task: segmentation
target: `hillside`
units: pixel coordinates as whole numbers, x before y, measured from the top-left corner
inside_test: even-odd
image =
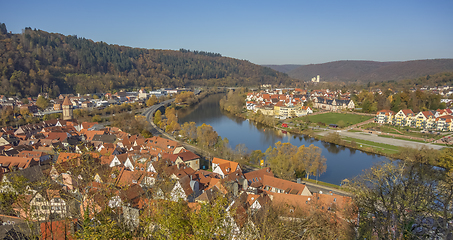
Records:
[[[0,39],[0,94],[19,97],[34,96],[41,92],[47,92],[54,97],[61,93],[79,93],[106,92],[114,90],[147,87],[157,88],[164,87],[180,87],[196,85],[207,86],[250,86],[267,83],[278,84],[291,84],[292,80],[287,75],[268,68],[253,64],[247,61],[224,57],[216,53],[192,51],[182,49],[178,51],[133,48],[92,41],[92,40],[26,28],[22,34],[8,34],[5,24],[1,24]]]
[[[435,59],[431,60],[419,60],[400,62],[385,62],[363,61],[338,61],[320,64],[303,65],[289,71],[284,71],[291,77],[305,81],[309,81],[313,77],[320,74],[321,80],[329,82],[336,81],[352,82],[356,81],[367,82],[372,82],[387,81],[418,78],[424,76],[444,72],[449,72],[453,71],[453,59]],[[286,69],[273,65],[269,66],[275,70]],[[281,65],[285,66],[289,65]]]
[[[271,68],[272,69],[283,73],[287,73],[303,65],[287,64],[285,65],[262,65],[262,66]]]

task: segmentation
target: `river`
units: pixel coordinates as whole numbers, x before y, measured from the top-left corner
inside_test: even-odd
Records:
[[[223,96],[223,94],[216,94],[207,97],[195,106],[177,111],[180,124],[187,122],[195,122],[197,126],[205,123],[212,126],[219,136],[228,138],[231,147],[234,149],[237,144],[244,144],[250,150],[258,150],[265,151],[279,141],[284,142],[289,142],[298,147],[302,145],[308,146],[312,144],[322,149],[322,154],[326,159],[327,171],[319,176],[318,180],[339,185],[343,179],[351,179],[358,175],[375,164],[384,161],[389,161],[386,157],[368,153],[333,144],[323,142],[306,136],[290,134],[290,133],[285,134],[272,128],[266,127],[244,119],[233,116],[221,110],[219,106],[219,101]]]

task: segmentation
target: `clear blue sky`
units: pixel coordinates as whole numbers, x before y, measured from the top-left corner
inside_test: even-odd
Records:
[[[257,64],[301,64],[320,63],[339,60],[363,60],[386,61],[443,58],[453,58],[453,0],[446,0],[370,1],[366,0],[354,1],[341,0],[327,1],[321,0],[297,1],[174,1],[38,1],[4,0],[1,4],[0,22],[4,22],[12,33],[19,33],[26,27],[41,29],[46,31],[78,36],[98,41],[134,47],[178,50],[182,48],[220,53],[225,56],[241,59],[245,59]]]

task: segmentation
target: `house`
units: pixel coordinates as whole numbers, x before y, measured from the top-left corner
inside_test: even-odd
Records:
[[[4,156],[0,156],[0,166],[3,170],[4,173],[26,169],[33,166],[38,165],[39,165],[39,161],[37,161],[30,157],[18,157]]]
[[[397,114],[396,112],[394,119],[393,117],[392,123],[393,125],[406,126],[410,126],[412,123],[413,117],[415,121],[415,115],[411,109],[402,109],[404,110],[400,110]],[[415,123],[416,123],[414,120],[413,124],[415,127]]]
[[[189,202],[194,202],[196,197],[198,197],[200,193],[199,190],[199,183],[191,178],[192,177],[187,175],[177,181],[176,182],[170,194],[170,200],[173,201],[177,201],[180,199],[182,199]]]
[[[308,106],[298,106],[300,107],[296,107],[295,114],[298,117],[304,116],[310,114],[314,113],[313,112],[313,110]]]
[[[351,202],[352,204],[351,198],[330,193],[331,194],[324,194],[316,193],[311,196],[306,196],[289,194],[279,193],[270,193],[272,201],[272,205],[279,207],[282,211],[281,210],[282,217],[291,217],[298,213],[304,213],[306,214],[313,210],[318,211],[323,211],[330,214],[337,215],[331,220],[338,221],[350,221],[354,222],[357,221],[357,214],[350,210],[352,209]]]
[[[127,153],[123,153],[125,154],[113,155],[112,154],[109,158],[110,161],[109,166],[112,167],[118,166],[122,167],[123,166],[131,171],[134,171],[134,167],[132,161],[129,157]]]
[[[74,234],[76,229],[76,221],[58,220],[53,220],[51,221],[43,222],[40,224],[41,238],[43,240],[63,239],[67,240],[71,240],[75,239]]]
[[[158,148],[168,153],[175,154],[177,154],[186,149],[181,145],[178,142],[163,138],[159,137],[153,137],[146,140],[148,140],[147,143],[148,147],[154,148]]]
[[[61,163],[70,161],[70,160],[79,158],[81,155],[82,154],[74,153],[60,152],[57,159],[56,163],[59,164]]]
[[[436,118],[434,114],[430,111],[424,111],[422,112],[418,112],[420,113],[416,114],[412,121],[416,121],[415,122],[415,127],[420,128],[426,129],[430,129],[432,128],[432,124],[434,123]],[[411,123],[411,126],[413,126],[414,124]]]
[[[175,164],[179,165],[180,164],[184,164],[189,167],[196,171],[200,169],[200,157],[192,152],[187,150],[188,151],[178,153],[177,156],[178,156],[175,162]]]
[[[45,153],[40,151],[22,151],[16,156],[26,158],[30,158],[30,157],[34,159],[35,161],[39,161],[41,164],[51,159],[51,155]]]
[[[42,192],[38,192],[38,191],[33,194],[25,195],[20,200],[14,204],[13,209],[17,212],[20,217],[26,218],[30,218],[37,221],[43,221],[51,219],[56,219],[69,216],[69,213],[67,207],[67,200],[63,199],[60,194],[59,190],[47,190]]]
[[[393,118],[395,114],[393,111],[389,110],[381,110],[377,112],[375,118],[375,122],[378,123],[384,124],[388,124],[392,123]]]
[[[351,100],[330,99],[321,97],[314,97],[313,102],[313,107],[316,108],[325,110],[330,111],[334,111],[345,110],[349,109],[350,110],[355,108],[355,103]]]
[[[251,190],[255,190],[262,187],[263,176],[266,175],[273,177],[275,177],[274,176],[270,167],[266,167],[259,170],[252,171],[244,174],[244,177],[247,179],[250,191]]]
[[[242,171],[238,163],[214,157],[212,161],[212,166],[213,172],[218,174],[223,178],[227,175],[233,172],[238,171]]]
[[[267,175],[263,175],[262,180],[263,190],[274,193],[282,193],[296,195],[309,196],[313,195],[311,193],[306,186],[302,184],[296,183],[282,179],[276,178],[272,176]]]
[[[274,108],[276,107],[272,106],[256,106],[254,110],[255,113],[261,112],[261,114],[268,116],[274,116]]]
[[[6,173],[4,169],[0,167],[0,192],[17,192],[12,182],[17,181],[23,181],[22,183],[25,189],[30,189],[29,184],[37,182],[44,180],[44,176],[43,172],[44,168],[41,166],[36,165],[22,170],[8,173]]]
[[[453,131],[453,126],[452,122],[453,120],[453,116],[448,115],[444,115],[446,116],[443,116],[436,118],[434,123],[432,124],[432,128],[438,131]]]

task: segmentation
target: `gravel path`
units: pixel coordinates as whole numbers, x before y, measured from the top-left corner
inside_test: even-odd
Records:
[[[408,147],[420,149],[423,146],[434,149],[441,149],[445,146],[436,145],[428,143],[424,143],[390,138],[380,137],[376,135],[363,133],[364,132],[349,132],[346,130],[327,130],[318,134],[323,136],[331,132],[337,132],[342,136],[365,140],[374,142],[387,144],[402,147]]]

